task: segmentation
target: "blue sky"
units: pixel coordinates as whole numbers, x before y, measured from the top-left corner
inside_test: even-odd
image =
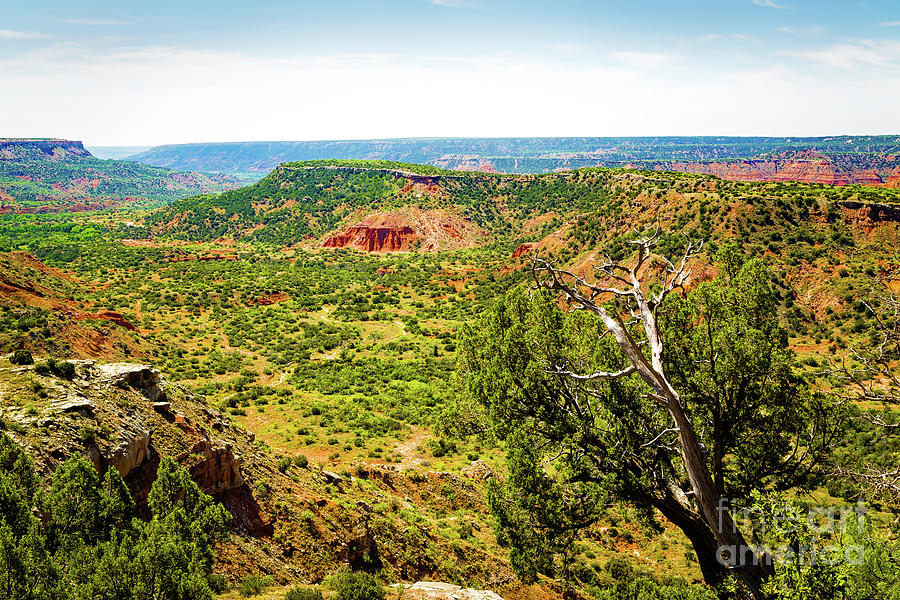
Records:
[[[827,135],[843,133],[900,133],[900,3],[893,1],[847,2],[800,0],[641,1],[567,0],[556,1],[466,0],[198,1],[111,2],[92,0],[45,0],[38,2],[6,2],[0,17],[0,136],[73,137],[92,145],[274,139],[345,139],[412,136],[623,135]]]

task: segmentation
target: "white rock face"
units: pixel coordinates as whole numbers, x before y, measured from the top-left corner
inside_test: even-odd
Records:
[[[162,387],[162,380],[159,372],[148,365],[129,363],[109,363],[95,367],[99,379],[108,385],[121,387],[128,386],[140,392],[152,402],[165,401],[165,393]]]
[[[136,468],[141,465],[148,454],[151,437],[151,432],[140,422],[134,421],[125,424],[116,434],[116,442],[104,456],[107,464],[115,468],[123,478]]]
[[[471,588],[464,588],[460,586],[443,582],[421,581],[408,586],[404,584],[396,584],[391,587],[404,587],[404,595],[420,600],[504,600],[501,596],[490,590],[478,590]]]

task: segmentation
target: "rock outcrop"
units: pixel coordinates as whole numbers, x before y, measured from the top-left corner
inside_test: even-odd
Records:
[[[137,328],[122,315],[119,313],[112,311],[102,311],[104,312],[89,314],[80,314],[75,316],[76,320],[103,320],[112,322],[130,331],[137,331]]]
[[[142,464],[149,456],[151,437],[151,433],[145,422],[137,417],[122,423],[120,427],[115,433],[115,437],[111,446],[105,452],[95,448],[97,454],[91,453],[98,471],[102,472],[109,467],[115,468],[123,478],[127,476]]]
[[[165,399],[165,393],[159,371],[147,365],[127,363],[110,363],[96,367],[97,375],[102,382],[109,386],[128,387],[140,392],[152,402],[157,402]]]
[[[848,224],[863,231],[868,235],[880,224],[900,222],[900,206],[886,204],[870,203],[866,203],[855,201],[843,201],[838,204],[846,210],[846,219]]]
[[[345,248],[349,247],[369,252],[386,252],[409,251],[416,247],[422,238],[405,219],[397,215],[374,214],[340,232],[328,237],[323,243],[324,248]]]
[[[536,245],[533,243],[523,243],[518,246],[511,255],[511,259],[516,259],[526,255],[534,249]]]
[[[472,588],[464,588],[458,585],[443,582],[425,581],[420,581],[411,585],[397,584],[390,587],[403,587],[403,596],[408,596],[417,600],[504,600],[499,594],[489,590],[480,590]]]
[[[487,480],[493,478],[495,475],[492,469],[482,460],[478,459],[465,466],[462,470],[462,474],[473,479]]]
[[[475,246],[483,234],[479,228],[456,213],[445,210],[422,210],[409,207],[389,213],[372,213],[341,231],[328,236],[322,243],[323,248],[350,248],[366,252],[387,252],[430,251],[471,247]]]

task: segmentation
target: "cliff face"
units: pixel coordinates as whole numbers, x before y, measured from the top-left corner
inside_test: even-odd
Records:
[[[323,243],[324,248],[345,248],[349,247],[368,252],[385,252],[408,251],[417,245],[421,238],[410,225],[407,221],[398,215],[373,214],[368,216],[360,222],[350,226],[345,230],[328,237]]]
[[[60,159],[68,157],[92,157],[91,153],[85,149],[81,141],[54,139],[36,139],[0,138],[0,159],[36,158],[41,156],[53,159]]]
[[[367,252],[394,252],[420,250],[427,251],[471,247],[475,246],[483,234],[479,228],[457,214],[446,210],[424,210],[408,207],[397,212],[387,213],[373,213],[346,228],[327,237],[321,245],[326,248],[350,248]]]
[[[842,167],[827,157],[813,155],[790,159],[750,160],[723,162],[682,162],[657,164],[653,168],[657,170],[669,170],[689,173],[713,175],[727,180],[753,182],[794,182],[835,185],[846,185],[851,184],[881,186],[886,185],[893,187],[900,185],[900,168],[896,168],[883,176],[874,168],[864,166]]]
[[[845,219],[848,224],[863,231],[869,236],[880,224],[900,222],[900,207],[894,205],[873,203],[866,203],[855,201],[843,201],[838,204],[845,210]]]

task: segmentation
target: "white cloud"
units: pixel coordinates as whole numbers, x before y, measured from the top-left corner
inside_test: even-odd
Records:
[[[900,114],[893,107],[900,90],[900,74],[860,80],[856,74],[840,72],[829,78],[809,76],[784,66],[758,71],[709,70],[682,65],[676,73],[632,69],[615,61],[589,66],[562,57],[556,61],[507,56],[485,56],[472,60],[449,57],[409,57],[389,55],[306,55],[272,58],[239,53],[164,47],[122,48],[97,51],[74,44],[58,44],[12,57],[0,58],[0,89],[29,89],[27,102],[21,95],[0,94],[0,132],[15,137],[67,137],[98,145],[144,145],[204,141],[336,139],[465,136],[770,135],[828,135],[836,132],[875,133],[900,130]],[[59,90],[66,90],[67,102],[59,103]],[[430,82],[439,86],[433,92],[421,87]]]
[[[582,46],[573,44],[558,44],[551,47],[555,49],[563,52],[570,53],[576,52],[582,49]]]
[[[467,6],[468,2],[465,0],[428,0],[429,3],[434,5],[448,7],[460,7]]]
[[[690,38],[691,41],[702,43],[727,39],[742,41],[758,41],[757,39],[750,35],[742,33],[737,33],[725,34],[715,33],[699,36],[694,38]]]
[[[778,4],[773,0],[751,0],[751,4],[758,6],[776,9],[784,9],[788,7]]]
[[[883,22],[879,23],[879,26],[888,27],[900,27],[900,21],[885,21],[887,22]]]
[[[93,26],[121,26],[129,24],[118,19],[96,18],[69,18],[60,20],[61,23],[71,24]]]
[[[618,52],[613,52],[611,55],[618,60],[632,67],[640,69],[656,69],[667,66],[681,59],[681,57],[675,54],[629,51],[622,51]]]
[[[853,43],[836,44],[825,48],[814,50],[787,50],[780,52],[781,55],[806,59],[817,63],[828,68],[850,70],[861,67],[874,67],[892,70],[900,67],[900,41],[890,40],[860,40]]]
[[[812,26],[794,27],[787,26],[778,28],[778,31],[798,36],[817,36],[822,34],[824,30],[821,26],[816,25]]]
[[[0,30],[0,40],[32,39],[47,38],[50,36],[33,31]]]

